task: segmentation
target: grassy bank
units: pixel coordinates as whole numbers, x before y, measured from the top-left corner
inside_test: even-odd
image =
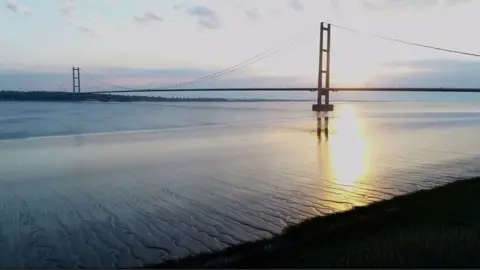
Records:
[[[456,182],[430,190],[421,191],[354,209],[350,211],[311,219],[286,229],[283,234],[274,238],[240,245],[212,254],[204,254],[175,261],[169,261],[154,268],[312,268],[347,267],[351,268],[372,267],[422,268],[433,267],[459,267],[480,268],[480,178]]]

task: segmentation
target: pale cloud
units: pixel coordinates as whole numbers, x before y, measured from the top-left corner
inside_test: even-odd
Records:
[[[136,22],[143,23],[148,23],[158,21],[163,21],[163,19],[155,14],[151,12],[147,12],[142,16],[135,16],[134,19]]]
[[[59,10],[62,13],[66,15],[70,15],[71,14],[77,10],[77,6],[75,2],[72,0],[66,0],[62,5]]]
[[[97,32],[92,28],[87,26],[79,25],[73,27],[79,32],[88,35],[90,37],[94,38],[98,36]]]
[[[259,20],[261,16],[260,15],[258,8],[254,7],[246,9],[244,11],[246,17],[252,20]]]
[[[404,61],[388,63],[388,65],[397,68],[409,69],[413,72],[398,72],[377,78],[376,83],[387,86],[403,86],[426,87],[442,87],[446,88],[451,87],[467,87],[476,88],[480,87],[480,83],[478,80],[478,75],[480,71],[480,63],[476,61],[448,60],[433,59],[431,60],[424,60]]]
[[[440,2],[437,0],[400,0],[402,1],[396,0],[363,0],[362,3],[363,7],[367,9],[387,9],[410,8],[417,8],[428,7],[433,6],[438,4]]]
[[[429,8],[441,5],[452,6],[461,4],[472,1],[470,0],[363,0],[361,3],[364,8],[369,9],[390,9],[394,10],[396,9],[411,8],[415,9],[422,8]]]
[[[173,7],[174,10],[180,10],[186,8],[187,5],[184,3],[180,4],[175,4]]]
[[[196,6],[187,10],[188,14],[189,14],[197,18],[197,23],[202,27],[209,29],[216,29],[220,27],[221,25],[219,18],[215,11],[205,6]]]
[[[462,4],[473,1],[471,0],[444,0],[445,4],[448,5],[457,5]]]
[[[289,7],[296,11],[298,11],[303,10],[304,6],[303,5],[300,1],[301,0],[288,0],[288,3]]]
[[[12,0],[8,0],[6,6],[9,9],[14,12],[22,14],[31,14],[32,12],[30,8],[29,7],[25,5]]]

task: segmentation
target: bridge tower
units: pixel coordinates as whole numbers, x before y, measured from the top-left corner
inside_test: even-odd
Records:
[[[80,68],[78,67],[73,67],[72,69],[73,87],[73,94],[82,92],[81,91],[80,76]]]
[[[330,63],[331,41],[331,25],[326,23],[322,22],[320,26],[320,35],[319,58],[319,70],[318,79],[317,100],[317,104],[312,105],[312,110],[318,112],[324,112],[333,111],[334,107],[333,104],[330,104],[329,90],[330,86]]]

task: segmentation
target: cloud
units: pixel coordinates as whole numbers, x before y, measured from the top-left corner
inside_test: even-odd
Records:
[[[186,8],[187,5],[184,3],[180,4],[175,4],[173,7],[174,10],[180,10]]]
[[[444,0],[444,3],[447,5],[457,5],[469,2],[471,2],[471,0]]]
[[[251,8],[244,10],[245,16],[250,19],[255,21],[260,19],[260,14],[257,8],[256,7],[252,7],[254,8]]]
[[[60,8],[59,11],[64,14],[66,15],[70,15],[72,13],[77,10],[77,6],[73,0],[66,0]]]
[[[155,14],[151,12],[147,12],[142,16],[135,16],[134,19],[136,22],[143,23],[148,23],[158,21],[163,21],[163,19]]]
[[[71,21],[69,21],[66,23],[76,31],[82,34],[84,34],[92,38],[94,38],[98,37],[98,33],[97,32],[92,25],[94,24],[87,22],[81,23],[83,24],[78,24]]]
[[[0,90],[24,90],[28,91],[35,90],[58,91],[63,87],[60,86],[70,86],[71,74],[66,73],[44,72],[18,71],[7,72],[5,71],[0,71],[0,80],[2,83],[0,86]],[[64,83],[68,81],[68,84]]]
[[[216,13],[211,9],[207,7],[203,6],[196,6],[187,10],[187,13],[197,18],[197,23],[202,27],[209,29],[216,29],[220,27],[221,25],[220,21]]]
[[[362,0],[361,4],[363,8],[368,9],[378,9],[382,10],[389,9],[394,10],[398,9],[413,8],[427,8],[434,7],[440,5],[444,5],[448,6],[459,5],[464,3],[471,2],[471,0]]]
[[[6,6],[9,9],[14,12],[22,14],[30,14],[32,13],[30,8],[27,6],[19,3],[12,0],[8,0]]]
[[[364,0],[360,3],[362,3],[363,8],[368,9],[393,9],[393,10],[401,8],[411,8],[428,7],[433,6],[438,4],[438,0],[405,0],[401,1],[397,0]]]
[[[94,38],[98,36],[97,32],[93,29],[89,27],[85,26],[78,25],[74,27],[78,32],[88,35],[90,37]]]
[[[304,7],[302,3],[301,4],[300,0],[288,0],[288,3],[289,7],[296,11],[300,11],[304,9]]]
[[[381,85],[390,86],[428,87],[473,87],[477,88],[480,87],[480,82],[478,79],[478,74],[480,74],[480,63],[476,61],[444,60],[437,59],[435,60],[421,60],[415,61],[393,62],[388,64],[389,67],[396,67],[401,69],[412,70],[409,72],[396,72],[395,74],[387,75],[383,75],[374,82]]]

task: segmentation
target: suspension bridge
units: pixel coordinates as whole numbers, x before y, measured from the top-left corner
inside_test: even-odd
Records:
[[[92,94],[136,93],[155,92],[227,92],[231,91],[242,92],[258,91],[267,92],[296,92],[301,91],[317,92],[317,103],[312,105],[312,110],[319,112],[326,112],[334,110],[334,105],[330,103],[330,92],[361,92],[365,91],[386,92],[444,92],[467,93],[480,93],[480,88],[450,88],[400,87],[331,87],[330,83],[331,71],[331,50],[332,26],[344,29],[350,31],[359,31],[354,29],[349,28],[329,23],[322,22],[320,25],[320,38],[318,68],[318,83],[316,87],[298,87],[276,88],[188,88],[184,87],[192,85],[213,79],[236,70],[236,69],[268,57],[268,53],[262,53],[224,70],[190,81],[160,88],[136,89],[110,84],[103,82],[102,83],[117,89],[113,90],[90,91],[85,93]],[[476,54],[420,44],[382,36],[370,34],[370,36],[414,46],[469,56],[480,57],[480,54]],[[80,76],[82,71],[91,77],[90,74],[78,67],[73,67],[72,71],[73,87],[73,95],[82,94]]]

